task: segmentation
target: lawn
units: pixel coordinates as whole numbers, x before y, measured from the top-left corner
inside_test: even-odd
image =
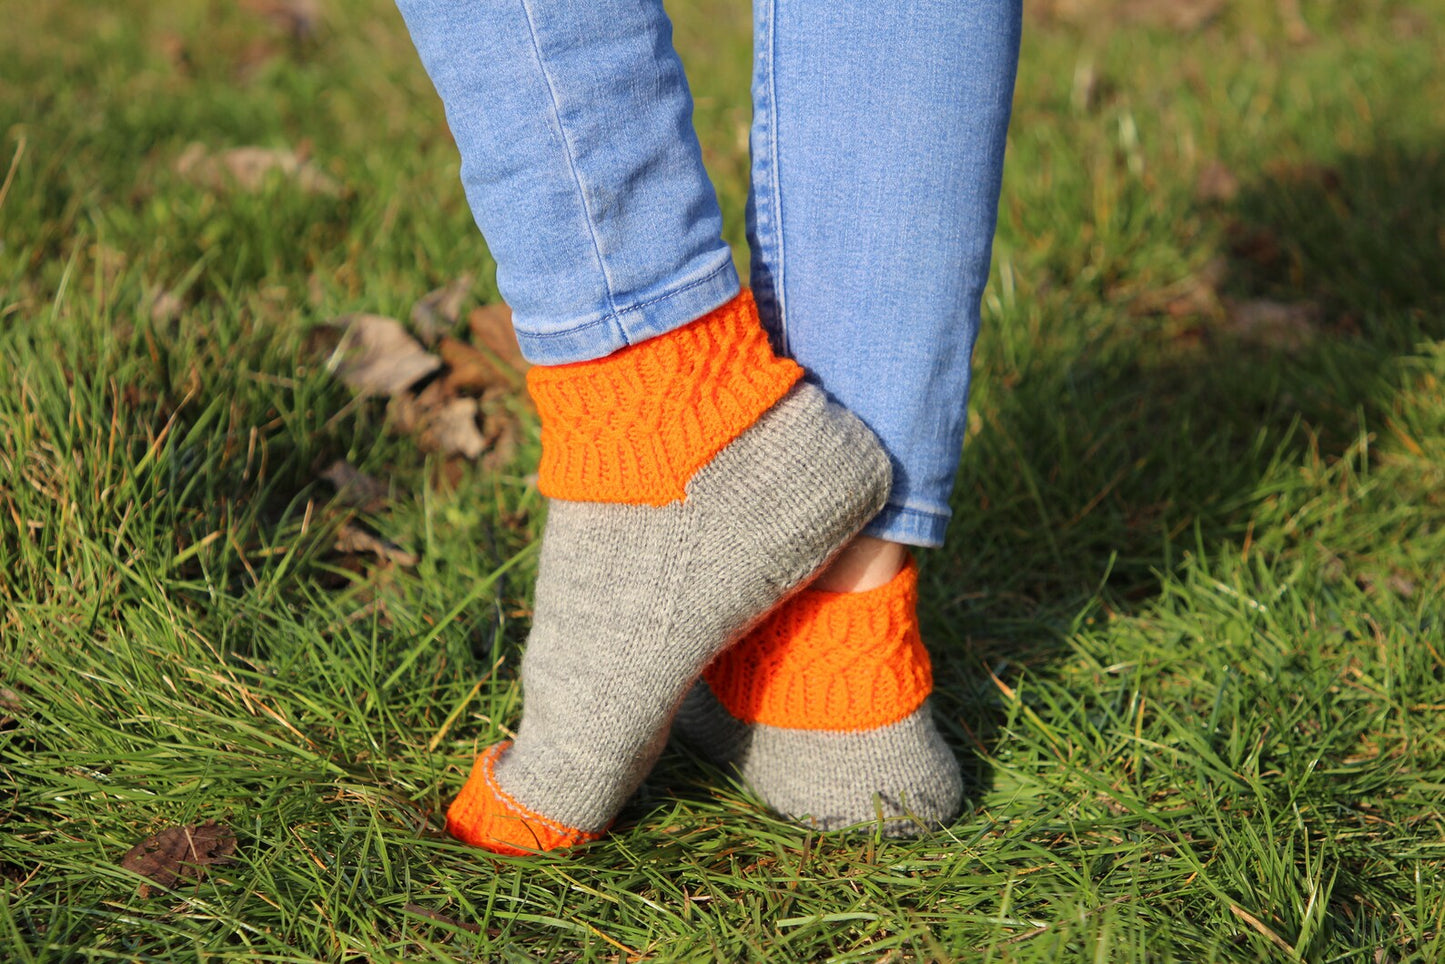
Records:
[[[388,2],[60,0],[6,4],[0,36],[0,960],[9,961],[1201,961],[1445,961],[1445,112],[1445,1],[1054,0],[1030,5],[971,423],[948,548],[923,555],[923,624],[937,667],[936,711],[971,781],[968,811],[943,833],[913,841],[817,834],[772,817],[744,787],[674,746],[606,840],[577,853],[513,860],[472,852],[441,833],[441,814],[479,747],[508,733],[521,707],[516,674],[545,503],[535,490],[536,420],[486,341],[493,267],[464,202],[443,114]],[[744,2],[671,3],[730,237],[742,250],[750,39]],[[452,304],[418,312],[450,363],[432,391],[358,397],[329,362],[337,318],[364,312],[409,321],[420,298],[453,284]],[[230,854],[200,879],[149,886],[124,856],[151,834],[213,822]],[[461,405],[478,437],[454,444],[435,421],[441,403]],[[378,484],[338,487],[325,476],[340,461]]]

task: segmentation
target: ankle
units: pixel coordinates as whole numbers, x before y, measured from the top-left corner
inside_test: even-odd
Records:
[[[880,587],[891,581],[903,568],[909,557],[908,549],[905,545],[869,536],[859,536],[839,553],[832,562],[813,582],[811,589],[830,592],[861,592]]]

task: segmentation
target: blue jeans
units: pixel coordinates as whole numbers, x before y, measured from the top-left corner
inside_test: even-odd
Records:
[[[894,4],[843,0],[755,0],[754,112],[748,225],[754,294],[776,346],[876,432],[894,460],[895,481],[889,504],[865,531],[883,538],[927,547],[942,544],[965,426],[970,362],[990,258],[1020,32],[1020,0],[915,0]],[[692,102],[661,0],[397,0],[413,39],[442,100],[462,157],[462,178],[472,210],[497,262],[497,285],[511,307],[522,352],[539,365],[593,359],[690,322],[736,295],[739,283],[691,121]]]

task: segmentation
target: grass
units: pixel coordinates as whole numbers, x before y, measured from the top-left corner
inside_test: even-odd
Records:
[[[475,271],[474,301],[495,300],[487,254],[469,219],[442,116],[393,9],[378,0],[332,5],[315,31],[290,32],[243,6],[71,2],[11,5],[0,40],[0,359],[0,960],[110,960],[1321,961],[1445,960],[1445,491],[1445,80],[1437,66],[1445,3],[1300,3],[1308,38],[1283,4],[1240,3],[1184,34],[1108,3],[1080,19],[1034,11],[1029,20],[970,430],[949,548],[925,556],[924,624],[937,664],[939,717],[973,782],[969,811],[942,835],[911,842],[817,835],[771,817],[745,790],[678,749],[667,755],[609,839],[581,853],[524,860],[479,856],[442,835],[439,815],[479,746],[506,732],[520,708],[515,673],[543,504],[529,481],[536,431],[508,470],[455,472],[387,428],[381,406],[353,401],[307,350],[306,334],[325,319],[358,309],[402,316],[426,290]],[[740,240],[746,168],[747,11],[733,0],[675,8],[699,103],[697,119],[735,242]],[[202,882],[142,898],[119,857],[148,833],[213,818],[234,828],[237,858]],[[338,457],[390,482],[393,505],[369,522],[422,557],[415,569],[350,566],[329,549],[343,516],[316,472]],[[275,177],[255,191],[198,184],[174,168],[189,143],[302,149],[341,189],[327,195]]]

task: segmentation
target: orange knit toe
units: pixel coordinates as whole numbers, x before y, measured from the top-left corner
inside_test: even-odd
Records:
[[[506,793],[497,782],[494,771],[495,763],[512,743],[505,741],[489,748],[477,758],[469,778],[447,812],[447,832],[462,842],[499,854],[519,856],[572,847],[599,839],[603,832],[587,832],[570,827],[531,811]]]
[[[806,589],[780,606],[749,635],[719,656],[703,674],[711,691],[732,716],[745,722],[805,730],[858,731],[882,727],[906,718],[921,706],[933,687],[931,663],[920,636],[916,613],[918,568],[912,560],[886,585],[862,592],[834,592]]]

